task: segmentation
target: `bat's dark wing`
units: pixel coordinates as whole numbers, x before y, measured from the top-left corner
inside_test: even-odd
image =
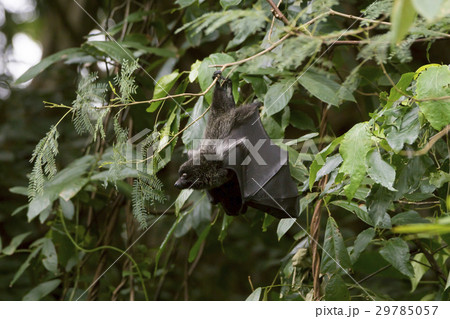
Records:
[[[224,166],[234,172],[233,177],[230,181],[220,187],[208,190],[208,194],[212,203],[221,203],[227,214],[232,215],[244,214],[248,205],[279,218],[298,217],[299,204],[297,187],[290,174],[287,151],[273,144],[263,127],[257,109],[254,113],[233,129],[225,140],[234,141],[241,141],[245,139],[246,148],[238,146],[234,148],[235,154],[224,157]]]

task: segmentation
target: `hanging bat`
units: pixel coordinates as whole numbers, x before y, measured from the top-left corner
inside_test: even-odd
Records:
[[[261,104],[257,102],[241,106],[236,108],[232,93],[232,85],[231,80],[222,78],[220,71],[215,71],[213,78],[218,78],[214,91],[210,114],[204,136],[204,141],[199,148],[189,153],[189,159],[180,166],[178,179],[174,185],[180,189],[189,188],[206,190],[210,200],[214,204],[220,203],[226,213],[230,215],[237,215],[244,214],[249,206],[270,214],[278,218],[297,217],[299,206],[297,187],[290,174],[287,152],[272,143],[262,125],[258,110]]]

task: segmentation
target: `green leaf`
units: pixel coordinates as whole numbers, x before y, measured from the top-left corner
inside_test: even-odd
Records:
[[[410,278],[411,284],[411,292],[415,291],[423,276],[430,268],[428,261],[423,253],[418,253],[420,254],[416,254],[413,258],[416,262],[413,262],[412,265],[414,272],[414,277]]]
[[[356,216],[367,224],[373,226],[373,222],[367,211],[367,209],[365,205],[358,205],[358,204],[354,202],[350,202],[341,200],[336,200],[338,201],[332,201],[330,204],[343,208],[355,214]]]
[[[367,122],[362,123],[358,123],[346,133],[339,149],[339,151],[343,159],[343,163],[340,169],[340,172],[350,175],[350,184],[345,187],[345,192],[348,200],[351,200],[366,174],[366,157],[371,148],[372,144],[371,136],[369,132],[369,126]]]
[[[276,83],[270,86],[265,96],[264,103],[264,111],[270,116],[277,113],[286,107],[292,97],[294,90],[292,80],[291,82],[286,80],[286,81]]]
[[[18,84],[25,82],[33,78],[51,65],[61,60],[69,58],[73,55],[81,52],[81,48],[70,48],[58,52],[47,57],[43,59],[37,64],[31,67],[23,74],[17,79],[15,83]]]
[[[379,251],[382,257],[387,261],[395,268],[403,274],[410,278],[414,277],[414,270],[409,260],[410,256],[409,248],[406,242],[400,238],[392,238],[386,242],[383,248]]]
[[[300,129],[301,130],[306,130],[315,131],[316,129],[314,122],[306,113],[296,110],[291,110],[290,124],[296,128]]]
[[[160,78],[155,85],[154,91],[152,99],[156,99],[165,97],[165,96],[169,95],[169,92],[181,74],[178,73],[178,71],[175,71],[170,74],[168,74]],[[155,111],[157,108],[162,102],[163,101],[152,102],[151,105],[147,108],[147,112]]]
[[[190,263],[194,261],[198,254],[202,243],[204,242],[211,228],[211,225],[208,225],[201,233],[199,237],[190,250],[188,260]]]
[[[178,215],[181,209],[187,200],[191,195],[193,191],[193,189],[183,189],[179,194],[176,200],[175,201],[175,211],[177,215]]]
[[[311,190],[314,184],[318,172],[325,163],[326,161],[326,157],[333,152],[336,147],[340,144],[343,139],[345,135],[342,135],[334,140],[325,148],[316,155],[310,167],[310,173],[309,184],[310,190]]]
[[[196,0],[176,0],[175,3],[179,4],[181,8],[184,8],[191,5],[196,2],[198,1]]]
[[[67,201],[60,197],[59,199],[59,203],[61,207],[64,217],[69,220],[72,220],[73,217],[75,212],[75,208],[73,202],[70,200]]]
[[[118,62],[121,63],[125,60],[133,61],[135,59],[131,51],[127,49],[124,45],[119,42],[107,41],[89,41],[82,45],[85,47],[93,47],[99,51],[105,56],[109,57]]]
[[[25,232],[27,233],[20,234],[12,238],[10,244],[3,249],[2,252],[5,255],[13,255],[17,248],[24,240],[27,236],[31,234],[31,232]]]
[[[329,217],[327,223],[324,239],[323,248],[321,267],[321,272],[324,273],[333,273],[331,274],[341,273],[351,267],[351,263],[349,255],[342,236],[337,225],[335,220],[331,217]]]
[[[417,79],[416,90],[416,97],[419,99],[428,99],[437,98],[445,96],[450,96],[450,68],[446,65],[441,66],[432,66],[421,72]],[[418,103],[421,111],[434,129],[439,130],[450,123],[450,104],[448,99],[440,100],[419,101]]]
[[[368,173],[371,178],[377,183],[383,186],[392,191],[397,191],[393,188],[393,184],[395,180],[395,168],[393,167],[382,159],[381,155],[377,149],[369,153],[367,159]]]
[[[392,24],[391,28],[392,32],[392,44],[396,44],[400,42],[404,38],[414,21],[416,17],[416,12],[410,0],[395,0],[393,6],[392,5],[391,20]]]
[[[337,274],[334,274],[328,281],[325,288],[325,300],[328,301],[346,301],[350,300],[350,296],[348,288],[341,276]]]
[[[403,148],[405,143],[407,144],[411,144],[415,142],[419,134],[420,128],[420,124],[418,115],[420,110],[416,107],[410,111],[402,117],[401,122],[398,129],[396,126],[392,126],[388,132],[386,138],[389,145],[395,152],[399,152]]]
[[[262,289],[260,287],[256,288],[247,298],[246,301],[260,301],[260,297]]]
[[[358,259],[360,255],[366,248],[375,236],[375,230],[372,228],[368,228],[360,233],[357,237],[354,244],[353,250],[351,256],[350,255],[352,264],[354,264]]]
[[[20,194],[18,195],[28,196],[28,189],[27,187],[23,187],[17,186],[18,187],[13,187],[9,189],[10,192],[14,194]]]
[[[424,223],[428,223],[430,222],[426,219],[422,218],[416,211],[410,210],[405,212],[399,213],[394,216],[393,216],[391,220],[393,225],[402,225],[409,224]]]
[[[231,6],[234,6],[239,5],[242,0],[220,0],[220,5],[221,3],[222,8],[226,9]]]
[[[408,72],[410,73],[406,73],[402,74],[400,79],[396,84],[396,86],[391,88],[389,96],[385,106],[385,108],[390,108],[393,104],[395,102],[399,100],[399,98],[403,96],[404,95],[400,92],[408,93],[407,89],[412,81],[415,74],[414,72]],[[401,92],[398,91],[400,90]]]
[[[26,269],[30,266],[31,262],[32,259],[36,257],[36,255],[40,252],[41,248],[42,247],[38,247],[31,252],[25,261],[19,268],[15,274],[9,285],[11,287],[13,286],[16,281],[20,278]]]
[[[368,210],[369,215],[375,227],[382,228],[391,228],[391,222],[390,217],[387,211],[393,200],[394,192],[388,190],[378,184],[374,184],[369,194],[366,199],[366,203]]]
[[[317,173],[315,180],[316,181],[318,180],[322,177],[329,174],[337,168],[343,161],[343,160],[340,154],[339,153],[334,155],[327,158],[324,165],[323,165]]]
[[[325,75],[318,73],[314,73],[311,71],[302,74],[298,79],[299,83],[314,96],[326,103],[336,106],[339,106],[340,102],[339,93],[341,86],[336,82],[329,78]],[[355,101],[351,93],[347,91],[342,97],[344,100]]]
[[[42,262],[45,268],[49,271],[56,274],[57,272],[58,266],[58,259],[55,247],[51,239],[46,237],[42,247],[42,254],[46,257],[42,259]]]
[[[25,301],[36,301],[41,299],[49,294],[59,286],[61,282],[61,280],[57,279],[49,281],[45,282],[44,282],[40,284],[34,288],[25,295],[22,300]]]
[[[189,82],[193,83],[196,80],[198,76],[198,71],[202,61],[196,60],[196,62],[191,65],[191,70],[189,74]]]
[[[445,0],[412,0],[412,3],[417,12],[424,17],[429,21],[432,21],[438,15],[441,8],[441,6]]]
[[[182,136],[182,140],[186,148],[190,149],[194,148],[192,144],[195,139],[201,139],[205,130],[207,121],[204,116],[189,127],[183,132]],[[189,125],[202,114],[205,112],[206,108],[204,101],[204,97],[202,95],[196,103],[190,115],[190,118],[187,125]]]
[[[283,218],[285,219],[280,219],[277,229],[278,242],[280,240],[288,230],[292,227],[296,220],[295,218]]]

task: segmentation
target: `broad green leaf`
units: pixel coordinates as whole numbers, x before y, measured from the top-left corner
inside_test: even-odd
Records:
[[[293,82],[288,80],[276,83],[270,86],[265,96],[264,103],[264,111],[270,116],[277,113],[286,107],[292,97],[294,91]]]
[[[176,0],[175,3],[179,4],[181,8],[184,8],[191,5],[196,2],[198,1],[196,0]]]
[[[337,225],[335,220],[331,217],[329,217],[327,223],[324,239],[322,256],[321,267],[321,272],[334,274],[341,273],[351,267],[351,263],[349,255],[342,236]]]
[[[260,297],[262,289],[259,287],[260,288],[256,288],[247,298],[246,301],[259,301],[260,299]]]
[[[419,99],[428,99],[437,98],[445,96],[450,96],[450,71],[449,66],[445,65],[441,66],[432,66],[428,68],[419,75],[417,79],[416,90],[416,97]],[[448,99],[438,100],[419,101],[418,103],[421,111],[434,129],[439,130],[450,123],[450,104]]]
[[[277,230],[278,241],[282,238],[287,231],[292,227],[296,220],[295,218],[283,218],[285,219],[280,219]]]
[[[375,232],[374,228],[368,228],[360,233],[357,237],[354,244],[353,250],[351,254],[351,261],[353,265],[358,259],[360,255],[366,248],[375,236]]]
[[[226,9],[231,6],[234,6],[239,5],[242,0],[220,0],[220,5],[221,3],[222,8]]]
[[[383,258],[387,261],[395,268],[403,274],[410,278],[414,277],[414,270],[409,260],[410,256],[409,248],[406,242],[400,238],[392,238],[385,243],[384,247],[380,249],[380,253]]]
[[[308,206],[319,194],[320,193],[312,192],[306,195],[302,197],[301,197],[299,205],[299,216]]]
[[[374,226],[378,228],[391,228],[391,221],[387,210],[391,204],[394,196],[394,192],[390,191],[379,184],[374,184],[369,194],[366,199],[366,203],[368,212],[370,216]]]
[[[28,188],[26,187],[16,186],[18,187],[13,187],[9,189],[10,192],[14,194],[20,194],[18,195],[28,196]]]
[[[292,109],[291,111],[290,124],[296,128],[300,129],[301,130],[306,130],[315,131],[316,127],[313,120],[305,113],[304,112]]]
[[[331,154],[337,146],[338,145],[340,144],[343,139],[345,135],[343,135],[335,139],[326,147],[316,155],[310,167],[310,173],[309,184],[310,190],[311,190],[313,186],[316,179],[317,174],[321,167],[325,164],[327,156]]]
[[[12,238],[10,244],[3,249],[2,252],[5,255],[13,255],[16,250],[18,246],[20,246],[26,237],[32,233],[30,232],[25,232],[27,233],[20,234]]]
[[[133,56],[132,52],[119,42],[107,41],[89,41],[82,45],[85,47],[92,47],[103,53],[104,56],[107,56],[120,63],[121,63],[125,60],[130,60],[130,61],[134,60],[134,56]]]
[[[358,123],[346,133],[340,146],[339,151],[343,159],[343,163],[340,169],[340,172],[350,175],[350,184],[345,187],[345,192],[348,200],[351,200],[366,174],[366,157],[371,148],[372,144],[371,136],[369,132],[369,126],[367,122],[362,123]]]
[[[15,83],[18,84],[25,82],[33,78],[51,65],[57,62],[71,57],[71,55],[80,53],[82,49],[78,48],[70,48],[58,52],[47,57],[43,59],[37,64],[28,69],[28,70],[17,79]]]
[[[330,204],[343,208],[355,214],[356,216],[367,224],[373,226],[373,222],[367,211],[367,210],[366,206],[362,204],[360,206],[356,203],[351,201],[338,200],[336,201],[332,201]]]
[[[155,85],[154,91],[152,99],[156,99],[164,97],[168,95],[171,89],[177,80],[180,76],[181,75],[177,72],[179,71],[175,71],[170,74],[168,74],[160,78]],[[154,111],[156,110],[158,106],[162,103],[162,101],[152,102],[151,105],[147,108],[147,112]]]
[[[198,70],[201,64],[201,61],[197,60],[196,61],[196,62],[191,65],[191,70],[189,74],[189,82],[193,83],[197,78],[198,76]]]
[[[77,195],[80,190],[89,182],[89,178],[76,178],[62,185],[61,189],[59,193],[59,196],[66,201],[68,201],[76,195]]]
[[[414,72],[408,72],[410,73],[406,73],[402,74],[400,79],[396,84],[396,86],[391,88],[389,96],[385,106],[385,108],[390,108],[399,98],[403,96],[404,95],[400,92],[409,93],[407,90],[415,74]],[[401,92],[398,91],[400,90]]]
[[[163,57],[176,57],[176,53],[170,50],[163,48],[159,48],[145,45],[145,44],[134,41],[124,41],[119,43],[125,48],[131,48],[136,50],[137,51],[135,55],[136,56],[140,56],[139,51],[143,53],[148,53]]]
[[[267,91],[267,86],[265,80],[261,77],[256,76],[244,75],[243,78],[246,83],[250,83],[256,96],[261,100],[264,100],[264,97]]]
[[[329,174],[339,166],[343,161],[343,160],[340,154],[339,153],[334,155],[327,158],[324,165],[323,165],[317,173],[317,175],[315,181],[319,180],[322,177]]]
[[[190,263],[194,261],[198,254],[202,243],[204,242],[211,228],[211,225],[208,225],[201,233],[199,237],[190,250],[188,260]]]
[[[73,202],[70,200],[67,201],[60,197],[59,199],[59,203],[61,207],[64,217],[69,220],[72,220],[73,217],[75,212],[75,208]]]
[[[284,131],[280,124],[272,117],[267,115],[268,114],[263,113],[261,117],[261,120],[264,128],[271,139],[283,139],[284,135]]]
[[[341,86],[336,82],[329,78],[325,75],[311,71],[305,72],[298,78],[299,83],[314,96],[324,102],[335,106],[339,106],[340,102],[339,92]],[[349,91],[342,93],[342,97],[344,100],[355,101],[353,96]]]
[[[57,273],[58,263],[58,259],[55,247],[51,239],[46,237],[42,247],[42,254],[46,257],[42,259],[42,262],[45,268],[49,271],[55,274]]]
[[[36,301],[41,299],[49,294],[54,290],[60,285],[61,281],[60,279],[57,279],[45,282],[44,282],[40,284],[31,290],[24,296],[22,300],[25,301]]]
[[[432,21],[438,14],[441,8],[441,4],[446,1],[444,0],[412,0],[412,3],[417,12],[424,17],[429,21]]]
[[[417,106],[403,116],[399,122],[399,128],[391,126],[387,134],[386,139],[389,145],[395,152],[399,152],[403,148],[405,143],[407,144],[411,144],[415,142],[418,136],[420,129],[419,115],[419,111]]]
[[[414,21],[416,17],[416,12],[410,0],[395,0],[393,6],[392,5],[391,20],[392,24],[391,28],[392,32],[392,44],[396,44],[400,42],[404,38]]]
[[[40,246],[32,251],[28,256],[24,263],[21,265],[15,274],[9,285],[11,287],[13,286],[16,281],[20,278],[25,271],[30,265],[33,258],[35,258],[37,254],[41,251],[41,247],[43,246]]]
[[[449,183],[450,181],[450,174],[446,172],[439,170],[439,171],[431,173],[429,183],[432,185],[436,186],[437,188],[441,188],[445,183]]]
[[[372,151],[368,155],[367,160],[368,174],[376,183],[380,184],[388,189],[392,191],[397,191],[393,188],[393,184],[395,180],[395,168],[393,167],[382,159],[381,155],[377,149]]]
[[[202,91],[205,91],[211,84],[213,80],[212,78],[213,74],[217,69],[209,67],[211,65],[223,64],[227,63],[234,62],[234,58],[229,55],[222,53],[213,53],[209,57],[204,59],[201,64],[198,70],[198,78],[200,86]],[[212,95],[213,89],[211,89],[205,96],[206,101],[211,104],[212,99]],[[224,71],[223,77],[227,75]]]
[[[430,222],[426,219],[422,218],[416,211],[410,210],[405,212],[399,213],[394,216],[393,216],[391,220],[393,225],[402,225],[409,224],[424,223],[428,223]]]
[[[175,211],[177,215],[178,215],[181,209],[185,203],[192,193],[193,191],[193,189],[183,189],[179,194],[176,200],[175,201]]]
[[[420,254],[416,254],[413,258],[416,262],[412,262],[412,266],[414,271],[414,277],[410,278],[412,289],[411,287],[411,292],[415,291],[423,276],[430,268],[429,264],[424,254],[422,253],[418,253]]]
[[[275,57],[275,64],[277,68],[281,71],[285,71],[287,69],[295,70],[303,63],[306,58],[314,54],[320,50],[322,42],[320,39],[304,35],[297,35],[299,36],[292,37],[284,41],[280,47],[280,51]]]
[[[346,284],[345,283],[341,276],[337,274],[334,274],[328,281],[325,288],[325,300],[328,301],[346,301],[350,300],[350,294]]]
[[[206,108],[204,101],[204,97],[203,96],[198,99],[195,105],[192,112],[190,114],[190,118],[187,124],[191,126],[184,131],[182,135],[182,140],[186,148],[191,149],[195,147],[195,145],[192,145],[193,141],[197,139],[201,139],[205,130],[207,121],[204,116],[198,120],[193,124],[190,124],[195,120],[199,117],[199,116],[205,112]]]

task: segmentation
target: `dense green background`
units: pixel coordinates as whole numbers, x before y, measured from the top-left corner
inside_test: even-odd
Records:
[[[349,1],[315,0],[309,10],[305,1],[283,1],[279,8],[290,24],[274,19],[268,1],[79,1],[85,12],[72,0],[36,1],[36,19],[21,22],[7,10],[1,31],[7,41],[1,49],[6,53],[16,32],[25,32],[41,43],[45,60],[18,81],[33,80],[26,88],[16,88],[8,71],[0,75],[0,84],[11,92],[1,103],[0,154],[0,300],[88,300],[244,300],[251,294],[250,299],[281,300],[321,299],[326,300],[448,300],[449,210],[449,138],[443,133],[422,156],[412,151],[422,150],[436,133],[444,131],[450,122],[449,95],[450,1]],[[270,52],[230,69],[238,105],[257,98],[272,107],[262,109],[262,120],[271,138],[299,139],[296,147],[290,147],[291,170],[299,186],[303,211],[297,222],[309,232],[317,225],[320,248],[310,244],[304,231],[292,220],[276,221],[255,209],[240,217],[228,217],[217,207],[211,207],[203,192],[195,192],[175,207],[170,206],[180,193],[172,186],[177,177],[177,169],[192,138],[201,136],[203,120],[177,135],[190,121],[178,103],[195,118],[205,110],[211,98],[180,98],[157,103],[112,108],[105,118],[105,138],[83,120],[93,118],[90,107],[99,87],[106,87],[105,105],[164,97],[166,93],[202,92],[209,86],[214,69],[207,66],[241,60],[265,49],[290,32],[291,36]],[[147,128],[159,133],[155,139],[163,144],[175,136],[160,161],[154,161],[156,175],[145,176],[128,168],[121,158],[127,131],[123,137],[113,122],[128,130],[128,138]],[[40,160],[52,162],[51,148],[59,150],[55,164],[60,183],[45,182],[38,187],[42,173],[31,174],[31,196],[27,199],[32,153],[39,141],[44,141],[35,153]],[[113,42],[87,42],[88,33],[99,27],[89,14],[128,51]],[[128,77],[123,62],[128,52],[143,66]],[[80,78],[90,72],[98,72],[98,83],[79,88]],[[313,143],[305,162],[294,161],[306,140]],[[315,250],[321,256],[320,277],[314,277],[312,254]],[[44,139],[55,123],[60,137]],[[125,256],[113,262],[138,238],[137,242],[128,252],[135,263]],[[311,220],[315,206],[321,214],[320,224]],[[61,105],[73,107],[63,121],[58,122],[68,109]],[[313,149],[326,150],[314,158]],[[153,77],[164,90],[157,91]],[[151,225],[141,239],[145,224]],[[51,202],[44,205],[40,194]],[[360,22],[348,15],[365,18]],[[331,258],[338,260],[345,272]],[[96,278],[108,269],[98,282]],[[115,86],[115,95],[108,84]]]

